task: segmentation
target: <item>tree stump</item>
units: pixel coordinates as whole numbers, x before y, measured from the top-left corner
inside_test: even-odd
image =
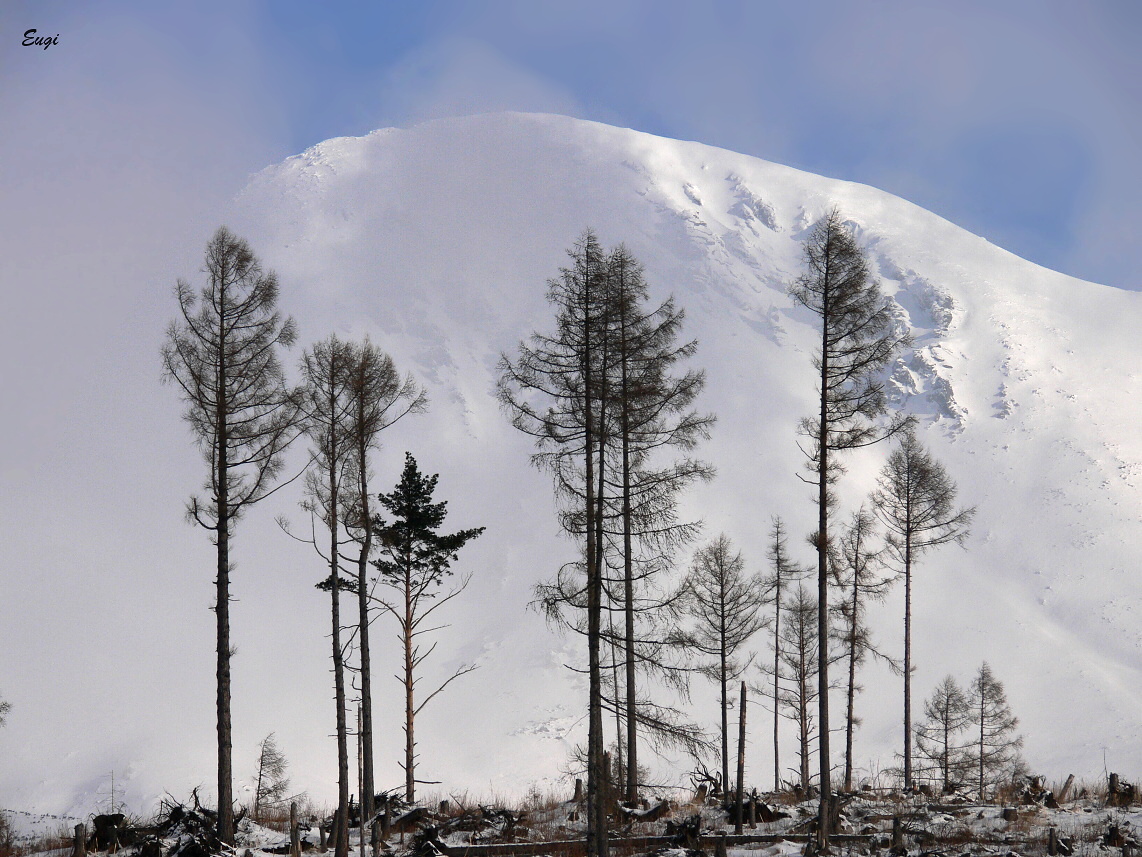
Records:
[[[1067,801],[1072,786],[1075,778],[1073,774],[1070,774],[1062,787],[1056,797],[1057,802],[1061,804]]]
[[[300,857],[301,852],[300,839],[300,833],[297,808],[296,802],[291,802],[290,807],[290,857]]]
[[[75,825],[74,832],[73,857],[85,857],[86,853],[86,828],[84,823]]]
[[[1122,833],[1120,828],[1116,825],[1110,825],[1107,832],[1103,838],[1103,844],[1108,847],[1119,848],[1123,848],[1126,843],[1125,837]]]

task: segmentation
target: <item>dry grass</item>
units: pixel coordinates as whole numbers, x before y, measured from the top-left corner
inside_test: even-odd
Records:
[[[62,822],[54,831],[35,838],[19,839],[4,815],[0,812],[0,857],[24,857],[22,855],[58,852],[69,853],[73,850],[74,836],[74,828]]]
[[[269,807],[262,808],[257,823],[264,827],[283,833],[289,832],[291,802],[297,804],[299,820],[303,822],[316,823],[319,819],[327,817],[333,812],[329,807],[316,805],[306,794],[301,794]]]

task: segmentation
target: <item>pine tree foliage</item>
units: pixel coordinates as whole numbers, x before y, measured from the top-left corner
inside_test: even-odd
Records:
[[[887,400],[881,375],[891,358],[908,337],[896,334],[886,305],[875,282],[871,280],[865,257],[836,208],[831,211],[815,226],[805,244],[805,273],[789,288],[792,297],[819,317],[821,323],[820,344],[812,362],[818,374],[818,415],[802,420],[799,431],[808,444],[802,447],[812,476],[806,480],[817,487],[818,527],[814,540],[818,554],[819,668],[818,714],[820,723],[820,799],[818,823],[818,847],[827,846],[831,816],[828,808],[832,798],[828,683],[829,513],[836,500],[830,488],[844,471],[838,453],[877,443],[903,427],[908,419],[897,416],[886,426],[879,420],[887,411]]]
[[[1003,685],[994,675],[989,665],[984,662],[973,680],[969,699],[971,712],[973,739],[970,750],[972,767],[976,776],[979,798],[984,800],[989,789],[1009,780],[1019,764],[1023,738],[1015,733],[1018,722],[1008,703]]]
[[[11,709],[11,703],[0,697],[0,727],[6,726],[6,718]]]
[[[681,611],[692,623],[686,646],[707,660],[699,666],[701,673],[718,684],[720,696],[722,783],[729,784],[729,733],[728,712],[732,702],[729,696],[729,685],[743,674],[752,662],[752,657],[741,657],[743,647],[766,624],[760,610],[764,600],[764,582],[760,577],[747,574],[743,554],[735,550],[731,541],[724,533],[695,552],[693,563],[684,583],[685,596],[680,605]]]
[[[899,444],[891,453],[881,473],[872,499],[875,510],[886,529],[888,550],[897,563],[905,582],[904,679],[904,776],[906,784],[911,784],[912,761],[911,675],[912,671],[911,614],[913,569],[918,558],[932,548],[952,542],[963,544],[975,513],[974,507],[955,509],[956,486],[942,465],[926,451],[910,428],[902,433]]]
[[[400,681],[405,695],[405,799],[410,803],[415,800],[415,719],[425,706],[456,679],[477,669],[474,664],[462,665],[432,691],[417,700],[418,670],[435,648],[435,642],[425,650],[420,643],[422,636],[447,626],[426,624],[436,611],[462,592],[470,578],[465,578],[443,596],[439,595],[439,588],[446,577],[451,576],[461,547],[484,532],[484,527],[467,529],[448,534],[439,533],[447,514],[447,501],[432,501],[439,475],[427,476],[421,473],[413,456],[407,452],[401,478],[391,493],[379,495],[378,500],[384,511],[377,516],[374,527],[382,556],[372,562],[378,571],[378,582],[395,593],[391,600],[375,596],[374,601],[397,620],[403,659]]]
[[[289,794],[290,779],[286,774],[288,763],[284,754],[277,746],[275,733],[270,733],[259,743],[259,747],[252,816],[255,821],[260,823],[263,811],[281,803]]]
[[[170,324],[162,351],[164,380],[177,385],[187,406],[185,415],[208,466],[205,498],[192,497],[188,504],[187,516],[211,533],[217,552],[215,586],[218,761],[218,835],[223,844],[234,844],[230,693],[230,575],[229,542],[232,529],[245,510],[273,492],[282,466],[282,453],[296,435],[296,412],[278,356],[279,349],[292,346],[297,334],[292,319],[283,319],[277,309],[278,281],[273,272],[265,272],[246,242],[220,226],[206,247],[204,272],[208,281],[197,294],[185,281],[179,279],[176,290],[181,319]]]
[[[970,773],[970,762],[965,732],[973,720],[972,707],[967,696],[952,676],[948,675],[935,689],[924,705],[924,719],[916,728],[916,745],[920,755],[931,763],[939,774],[942,790],[947,793],[963,782]]]

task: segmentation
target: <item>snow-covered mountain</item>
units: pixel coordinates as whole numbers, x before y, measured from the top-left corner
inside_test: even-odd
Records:
[[[532,584],[552,572],[571,550],[557,535],[548,480],[528,467],[529,443],[510,428],[491,396],[498,357],[534,330],[551,329],[544,284],[565,260],[564,251],[589,224],[609,246],[624,241],[645,265],[654,296],[675,295],[701,348],[695,362],[709,373],[701,406],[719,414],[714,438],[703,451],[720,476],[687,500],[710,536],[724,530],[761,567],[770,515],[784,515],[795,534],[812,529],[812,498],[795,473],[802,464],[793,433],[797,419],[813,411],[813,320],[785,294],[800,269],[802,241],[813,222],[834,205],[851,224],[915,343],[894,368],[898,404],[921,417],[921,437],[959,483],[961,501],[979,508],[967,550],[950,547],[925,557],[917,574],[916,692],[923,696],[948,671],[966,681],[985,658],[1007,684],[1033,767],[1058,775],[1100,771],[1104,754],[1125,770],[1142,767],[1142,735],[1136,725],[1142,674],[1138,547],[1142,542],[1141,365],[1136,357],[1142,295],[1073,279],[1031,264],[908,202],[867,186],[827,179],[731,152],[557,116],[499,113],[330,140],[259,174],[240,197],[241,229],[286,283],[284,299],[315,338],[326,330],[371,335],[429,387],[433,407],[406,442],[447,487],[457,522],[487,524],[488,532],[466,563],[476,574],[455,639],[485,666],[466,689],[457,688],[428,732],[441,779],[502,784],[547,775],[567,750],[559,738],[581,712],[582,696],[560,664],[578,642],[557,640],[522,613]],[[866,723],[858,738],[862,757],[888,765],[898,740],[898,681],[873,671],[860,704]],[[883,458],[884,450],[850,456],[842,513],[860,503]],[[877,636],[889,653],[900,650],[899,592],[878,619]],[[766,741],[758,739],[750,752],[758,771],[769,765]],[[708,711],[712,691],[696,687],[699,710]]]
[[[578,662],[581,640],[556,636],[528,606],[533,588],[574,554],[558,531],[549,479],[529,466],[530,441],[512,429],[492,396],[499,358],[532,332],[551,330],[545,283],[566,261],[565,251],[589,225],[609,247],[623,241],[645,265],[653,299],[674,294],[709,380],[698,406],[719,415],[713,438],[701,451],[720,475],[686,497],[687,513],[705,521],[704,538],[727,532],[754,569],[762,569],[771,515],[785,518],[801,560],[814,558],[800,536],[814,528],[812,493],[801,481],[795,426],[813,407],[813,319],[787,297],[786,287],[801,271],[802,240],[816,220],[835,205],[852,226],[914,344],[893,369],[896,403],[920,417],[920,437],[959,484],[961,502],[979,507],[967,548],[946,547],[923,558],[915,579],[915,708],[947,672],[966,683],[985,658],[1005,685],[1025,738],[1030,766],[1051,776],[1094,775],[1106,762],[1126,775],[1142,770],[1142,641],[1138,549],[1142,542],[1142,377],[1136,343],[1142,324],[1142,295],[1077,280],[1031,264],[908,202],[867,186],[827,179],[724,150],[558,116],[496,113],[330,140],[259,173],[237,199],[229,224],[281,278],[281,308],[297,317],[305,340],[367,334],[428,387],[430,411],[391,428],[376,466],[378,491],[395,484],[405,448],[440,479],[437,498],[449,500],[450,526],[488,528],[460,557],[472,585],[455,603],[435,659],[439,670],[474,660],[482,668],[451,686],[418,720],[422,774],[452,790],[520,792],[555,778],[584,730],[585,687],[563,664]],[[234,622],[257,623],[235,679],[236,771],[245,750],[272,728],[291,759],[296,785],[325,798],[334,792],[331,694],[316,560],[266,524],[274,512],[258,510],[237,537],[239,573],[273,580],[274,593],[257,600],[248,582]],[[867,668],[856,754],[867,771],[891,765],[900,741],[901,681],[877,666]],[[390,628],[377,624],[378,786],[400,783],[400,700],[386,673],[396,654]],[[887,448],[848,456],[839,512],[846,517],[871,489]],[[874,617],[877,642],[891,655],[902,651],[902,595],[898,590]],[[767,712],[754,710],[747,765],[761,787],[770,784]],[[199,782],[210,782],[209,730],[201,723],[192,747]],[[714,689],[695,681],[693,711],[711,730],[715,723]],[[244,693],[242,680],[278,681],[283,693],[271,706]],[[175,788],[158,762],[144,795]],[[304,614],[281,593],[292,586],[312,603]],[[147,770],[148,749],[137,750],[136,773]],[[193,643],[205,666],[211,642]],[[674,776],[666,763],[654,763],[663,782]]]

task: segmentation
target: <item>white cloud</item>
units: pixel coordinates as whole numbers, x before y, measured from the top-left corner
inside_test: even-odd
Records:
[[[583,109],[570,90],[508,59],[486,43],[460,36],[448,36],[427,43],[387,70],[378,92],[378,121],[384,124],[412,124],[433,119],[506,110],[580,115]]]

